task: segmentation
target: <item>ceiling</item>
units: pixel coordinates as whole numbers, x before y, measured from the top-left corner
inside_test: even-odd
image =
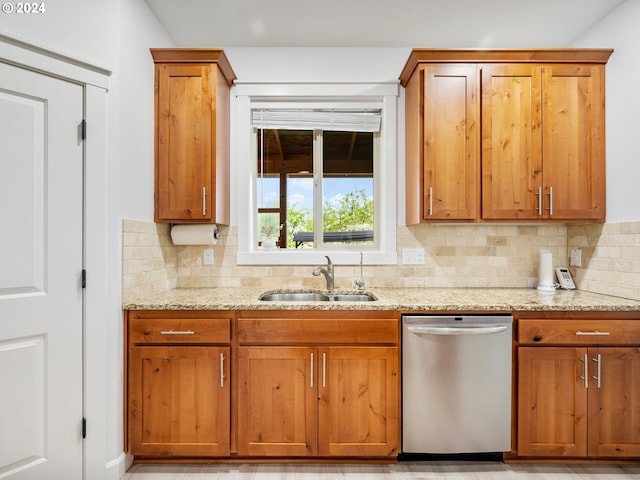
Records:
[[[567,47],[625,0],[179,0],[145,0],[178,47],[399,47],[422,48],[468,48]]]

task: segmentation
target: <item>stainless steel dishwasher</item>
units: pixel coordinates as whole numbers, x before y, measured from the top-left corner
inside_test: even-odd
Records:
[[[511,450],[512,317],[508,315],[453,315],[441,316],[419,315],[405,316],[402,321],[402,376],[403,454],[473,454],[506,452]]]

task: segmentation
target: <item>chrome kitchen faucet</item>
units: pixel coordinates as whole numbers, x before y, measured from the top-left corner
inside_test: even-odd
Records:
[[[327,290],[334,290],[334,266],[329,256],[324,256],[327,260],[327,268],[322,267],[318,267],[313,270],[312,275],[318,276],[322,273],[325,277],[327,286]]]

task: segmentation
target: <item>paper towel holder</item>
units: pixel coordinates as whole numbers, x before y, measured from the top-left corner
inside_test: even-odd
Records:
[[[174,245],[215,245],[220,236],[218,226],[215,224],[204,224],[169,224],[169,234]]]
[[[217,225],[218,224],[214,225],[214,230],[213,235],[216,240],[220,239],[219,238],[219,230]],[[174,223],[170,223],[169,226],[169,232],[175,226],[182,225],[180,224]]]

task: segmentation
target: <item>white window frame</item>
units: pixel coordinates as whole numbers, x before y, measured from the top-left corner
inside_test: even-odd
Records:
[[[358,264],[360,260],[360,250],[333,249],[327,245],[322,249],[278,249],[271,251],[264,251],[256,245],[255,222],[257,207],[257,165],[253,143],[252,109],[261,104],[276,103],[285,108],[292,106],[308,108],[326,107],[333,104],[337,107],[347,105],[377,104],[382,110],[382,119],[380,133],[380,148],[374,202],[378,214],[374,237],[377,241],[375,248],[363,248],[363,263],[368,264],[397,264],[396,239],[396,216],[397,114],[398,83],[339,84],[262,84],[240,83],[235,84],[236,107],[233,122],[235,137],[235,179],[237,192],[248,192],[236,196],[238,234],[237,265],[312,265],[326,263],[325,254],[336,264]]]

